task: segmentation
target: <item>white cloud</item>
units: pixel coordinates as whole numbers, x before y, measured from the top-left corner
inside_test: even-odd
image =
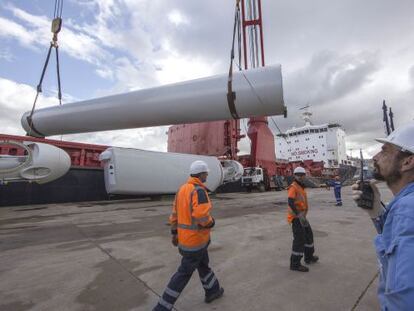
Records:
[[[411,83],[411,87],[414,91],[414,66],[413,64],[409,70],[409,76]]]
[[[51,136],[50,139],[59,139],[63,138],[66,141],[80,142],[110,146],[141,149],[155,151],[167,151],[167,137],[166,133],[168,129],[167,125],[162,127],[157,127],[134,129],[90,133],[66,135],[62,136]]]
[[[18,8],[11,5],[7,6],[6,6],[17,18],[21,20],[26,22],[29,25],[35,25],[40,28],[42,28],[49,27],[49,31],[50,29],[51,24],[48,20],[46,16],[38,16],[30,14],[23,10]]]
[[[82,33],[77,33],[70,30],[64,27],[60,35],[60,51],[63,51],[73,57],[90,63],[95,65],[99,68],[104,64],[110,61],[112,57],[111,54],[104,50],[96,40],[86,34]]]
[[[12,53],[11,53],[9,48],[0,48],[0,59],[6,60],[8,62],[12,62],[14,59],[14,57]]]
[[[105,79],[108,79],[113,80],[114,76],[113,70],[107,67],[105,68],[100,68],[96,69],[96,73],[99,74],[97,75]]]
[[[17,20],[15,21],[0,17],[0,36],[8,38],[13,38],[26,47],[39,50],[49,46],[49,43],[52,38],[52,33],[50,32],[51,22],[47,17],[33,15],[10,5],[5,7],[13,13]],[[104,50],[96,40],[83,32],[73,31],[70,27],[64,26],[58,36],[59,39],[60,51],[66,53],[72,57],[91,63],[99,67],[103,63],[108,62],[111,58],[111,54]],[[17,23],[18,20],[22,23]]]
[[[179,10],[175,9],[168,14],[168,18],[170,22],[176,26],[188,24],[190,23],[188,17],[182,14]]]
[[[172,55],[157,62],[156,63],[159,69],[155,74],[158,80],[162,84],[172,83],[187,80],[210,76],[215,72],[217,64],[209,64],[203,59],[199,57],[189,58],[191,57],[183,57],[178,54]]]
[[[23,45],[27,47],[33,47],[33,46],[35,42],[35,37],[30,34],[24,27],[17,23],[7,19],[0,17],[0,37],[7,38],[13,38],[17,40]]]
[[[0,132],[2,133],[22,135],[25,134],[24,131],[20,125],[20,120],[23,113],[32,109],[32,107],[36,92],[34,88],[25,84],[20,84],[10,80],[6,79],[0,77],[0,105],[2,113],[1,115]],[[40,94],[36,107],[38,108],[42,108],[50,106],[58,105],[58,101],[57,99]]]
[[[189,20],[180,10],[171,8],[161,1],[108,1],[99,1],[81,2],[80,5],[94,13],[94,19],[84,23],[73,20],[64,21],[64,26],[59,36],[60,51],[69,55],[74,58],[88,62],[96,66],[96,74],[101,77],[115,82],[115,86],[102,92],[108,93],[117,92],[202,77],[215,73],[217,61],[213,62],[205,59],[201,55],[186,55],[179,51],[175,51],[169,40],[169,33],[162,30],[169,27],[169,19],[178,24],[186,24]],[[4,19],[4,23],[11,23],[14,27],[5,27],[11,30],[6,34],[32,47],[45,47],[44,43],[51,39],[50,22],[45,16],[36,16],[8,4],[7,7],[22,24]],[[39,37],[43,38],[39,42],[32,40]]]

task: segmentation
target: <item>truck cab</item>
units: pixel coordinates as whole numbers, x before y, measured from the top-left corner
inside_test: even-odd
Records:
[[[266,180],[268,180],[266,173],[263,168],[259,167],[245,167],[243,175],[241,179],[242,187],[246,188],[249,193],[253,188],[257,188],[260,192],[265,192],[268,188]]]

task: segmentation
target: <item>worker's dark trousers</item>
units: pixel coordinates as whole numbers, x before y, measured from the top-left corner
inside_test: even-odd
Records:
[[[337,204],[338,204],[342,203],[341,196],[341,188],[335,188],[334,191],[335,196]]]
[[[182,257],[181,265],[179,267],[177,271],[172,277],[158,303],[152,311],[160,311],[171,310],[174,304],[192,276],[193,273],[197,268],[200,279],[205,291],[205,296],[210,296],[220,289],[219,283],[214,273],[209,266],[209,258],[207,248],[195,253],[185,252],[180,250]]]
[[[299,219],[295,218],[292,223],[293,240],[292,247],[292,252],[291,256],[290,261],[291,266],[296,267],[301,264],[301,258],[305,255],[305,261],[311,259],[313,255],[314,251],[313,237],[313,233],[310,225],[306,227],[303,227],[300,222]]]

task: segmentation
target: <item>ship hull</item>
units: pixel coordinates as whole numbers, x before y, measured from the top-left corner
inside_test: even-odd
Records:
[[[109,195],[105,192],[104,173],[103,169],[93,169],[72,167],[66,175],[56,180],[46,184],[29,183],[23,182],[15,183],[11,183],[0,185],[0,206],[26,205],[37,204],[62,203],[72,202],[91,201],[105,200],[109,199]]]

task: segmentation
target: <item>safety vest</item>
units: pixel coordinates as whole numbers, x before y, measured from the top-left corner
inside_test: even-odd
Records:
[[[170,219],[171,229],[174,230],[176,229],[178,233],[178,246],[181,250],[191,252],[198,251],[206,247],[210,241],[210,229],[203,227],[207,227],[213,223],[212,217],[210,216],[211,204],[205,187],[199,179],[194,177],[190,177],[186,184],[182,185],[176,195]]]
[[[299,212],[307,212],[308,208],[307,195],[303,187],[299,185],[296,181],[293,181],[289,187],[288,188],[288,198],[294,199],[294,203],[296,208]],[[297,217],[296,215],[288,205],[287,221],[292,224],[293,219]]]

